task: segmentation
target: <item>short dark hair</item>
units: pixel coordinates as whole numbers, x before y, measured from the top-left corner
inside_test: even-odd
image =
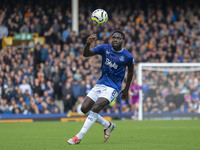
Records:
[[[118,30],[116,30],[112,33],[112,37],[114,33],[118,33],[122,35],[123,40],[125,40],[125,35],[122,31]]]

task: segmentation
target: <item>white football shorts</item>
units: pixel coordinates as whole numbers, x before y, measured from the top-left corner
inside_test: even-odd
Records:
[[[101,84],[96,84],[87,95],[89,97],[95,102],[96,102],[99,97],[101,97],[105,98],[110,102],[112,102],[118,95],[118,93],[115,89],[105,85]]]

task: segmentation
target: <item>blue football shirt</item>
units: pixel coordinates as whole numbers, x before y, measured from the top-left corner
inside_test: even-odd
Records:
[[[121,90],[122,86],[122,82],[125,75],[126,67],[127,66],[132,66],[132,65],[134,62],[134,58],[132,54],[127,51],[128,50],[123,49],[120,51],[116,51],[113,49],[111,44],[102,44],[92,49],[95,51],[95,54],[98,54],[102,56],[102,63],[101,68],[102,74],[97,83],[98,84],[103,84],[113,88],[118,92]]]

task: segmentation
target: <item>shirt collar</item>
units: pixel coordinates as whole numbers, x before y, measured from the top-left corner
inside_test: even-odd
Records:
[[[124,48],[122,47],[123,48],[119,51],[114,50],[113,47],[111,49],[115,52],[119,53],[123,51]]]

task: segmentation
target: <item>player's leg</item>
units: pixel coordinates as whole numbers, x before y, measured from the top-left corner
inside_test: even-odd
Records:
[[[110,103],[111,102],[107,99],[106,98],[100,97],[97,101],[92,108],[92,110],[90,111],[97,113],[99,113],[106,105]],[[109,121],[109,125],[108,127],[104,129],[104,142],[106,142],[109,138],[111,134],[111,133],[114,129],[116,126],[114,123],[110,122]]]
[[[81,140],[86,133],[94,123],[97,119],[98,115],[97,113],[91,111],[89,115],[86,119],[82,128],[78,134],[72,138],[70,138],[67,142],[70,144],[79,144]]]
[[[89,111],[90,111],[94,104],[97,100],[99,95],[100,95],[100,87],[99,85],[95,85],[87,95],[81,107],[81,111],[88,116],[89,115]]]
[[[139,104],[139,99],[135,104],[135,117],[138,121],[138,116]]]
[[[92,100],[96,101],[92,108],[90,113],[85,122],[82,128],[78,134],[73,138],[68,140],[68,143],[71,144],[79,144],[82,138],[85,134],[87,132],[97,119],[98,118],[98,114],[108,103],[115,99],[118,94],[115,89],[108,87],[104,85],[95,85],[95,87],[88,93],[88,97],[91,97]],[[109,138],[110,134],[114,128],[115,126],[113,123],[109,125],[109,127],[105,130],[108,131],[103,133],[109,133],[107,134],[106,135],[106,140],[104,139],[105,142]],[[100,97],[102,98],[97,98]]]
[[[100,118],[100,120],[104,119],[97,113],[90,111],[89,111],[94,104],[92,101],[96,102],[99,96],[99,94],[102,93],[98,91],[101,91],[102,87],[103,86],[97,85],[95,85],[95,86],[88,94],[82,106],[81,110],[88,115],[87,119],[86,119],[84,124],[81,130],[77,135],[70,139],[68,141],[69,144],[79,144],[80,142],[80,141],[84,135],[89,129],[97,119],[98,118]],[[109,126],[109,122],[107,123],[108,125],[106,126]]]
[[[81,111],[87,116],[89,116],[89,115],[91,111],[91,109],[95,103],[89,96],[87,96],[84,101],[81,107]],[[109,124],[110,125],[109,121],[106,120],[98,114],[98,116],[96,122],[102,125],[105,129],[108,128]]]
[[[131,117],[132,120],[135,120],[135,104],[132,104],[131,107],[132,116]]]
[[[77,139],[82,139],[83,137],[90,128],[94,123],[97,119],[99,114],[98,113],[110,102],[107,99],[103,98],[98,98],[98,99],[95,103],[91,110],[91,111],[89,115],[85,121],[85,122],[81,130],[80,131],[76,136],[77,137],[79,138]]]
[[[99,113],[105,106],[109,104],[109,100],[107,100],[107,99],[103,97],[99,97],[95,104],[94,105],[91,110],[92,111],[96,113]]]
[[[131,105],[132,116],[131,119],[134,120],[138,118],[138,111],[139,103],[139,99],[133,99]]]
[[[86,96],[86,97],[83,103],[82,102],[81,110],[84,114],[88,116],[89,114],[88,113],[91,109],[95,103],[90,97]]]
[[[118,95],[118,92],[113,88],[106,86],[105,85],[106,90],[105,88],[104,90],[99,96],[98,102],[96,103],[95,104],[92,109],[95,112],[100,112],[100,109],[101,111],[104,107],[115,99]],[[111,134],[111,133],[114,129],[117,126],[113,123],[111,121],[109,127],[105,128],[104,131],[104,142],[106,142],[109,138]],[[106,105],[104,105],[105,104],[101,102],[101,101],[105,101],[105,103]],[[107,101],[107,104],[106,103]]]

